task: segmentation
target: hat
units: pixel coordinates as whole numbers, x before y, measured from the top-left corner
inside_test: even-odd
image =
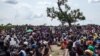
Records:
[[[94,47],[90,45],[89,47],[88,45],[88,49],[92,51],[94,51]]]
[[[90,50],[85,50],[85,54],[93,55],[93,52]]]
[[[37,45],[36,44],[32,44],[32,48],[37,48]]]
[[[22,44],[27,45],[28,45],[28,42],[26,41]]]
[[[48,44],[48,42],[47,41],[43,41],[44,44]]]

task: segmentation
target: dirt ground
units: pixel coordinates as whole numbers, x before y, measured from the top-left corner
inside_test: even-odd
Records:
[[[56,45],[52,45],[52,48],[53,52],[51,52],[51,56],[63,56],[64,52],[64,51],[60,49],[60,47]],[[69,56],[68,54],[67,56]],[[67,52],[66,53],[67,55]]]

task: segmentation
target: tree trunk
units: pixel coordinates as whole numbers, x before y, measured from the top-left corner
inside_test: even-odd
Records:
[[[64,26],[65,22],[61,22],[62,26]]]
[[[71,24],[71,22],[68,22],[69,27],[73,26]]]
[[[63,34],[63,30],[65,22],[62,21],[61,24],[61,31]]]

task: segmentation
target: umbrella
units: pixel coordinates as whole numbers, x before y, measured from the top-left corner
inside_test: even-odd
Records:
[[[29,29],[25,32],[32,32],[34,30],[31,29]]]

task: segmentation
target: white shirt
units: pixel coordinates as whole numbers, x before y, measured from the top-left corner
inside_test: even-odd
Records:
[[[72,47],[76,47],[75,43],[77,42],[74,42]]]
[[[10,45],[12,45],[16,46],[17,44],[15,40],[13,39],[15,38],[11,38]]]
[[[5,43],[10,37],[11,36],[7,35],[4,40]]]

